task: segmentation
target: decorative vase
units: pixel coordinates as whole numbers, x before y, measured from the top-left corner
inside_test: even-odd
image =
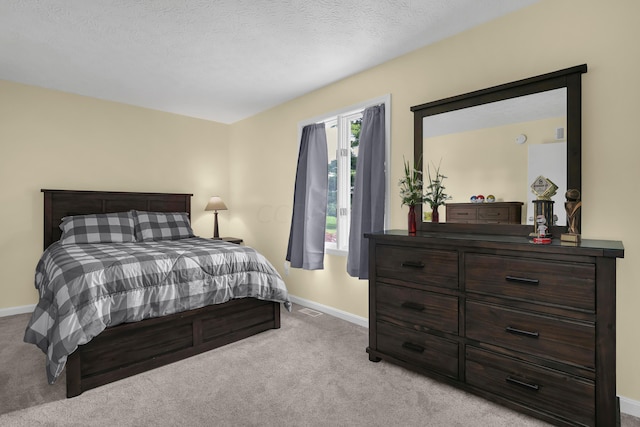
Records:
[[[417,227],[416,222],[416,218],[415,205],[409,205],[408,222],[408,230],[409,234],[416,234]]]
[[[434,223],[438,223],[439,221],[439,219],[438,206],[434,206],[432,209],[432,214],[431,221]]]

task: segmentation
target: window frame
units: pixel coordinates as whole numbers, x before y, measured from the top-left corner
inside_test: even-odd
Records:
[[[350,135],[350,121],[346,119],[363,113],[364,109],[376,105],[385,104],[385,187],[386,187],[384,228],[387,230],[388,226],[390,207],[390,176],[389,171],[390,159],[390,145],[391,125],[390,121],[391,103],[391,94],[385,95],[305,120],[298,123],[298,152],[303,127],[307,125],[316,123],[337,121],[337,125],[343,127],[337,132]],[[337,212],[338,218],[337,238],[336,247],[325,244],[325,254],[344,256],[348,256],[348,235],[345,230],[349,228],[351,209],[350,203],[348,203],[347,212],[343,221],[340,221],[340,212]],[[346,186],[341,187],[338,183],[338,197],[339,201],[344,201],[344,197],[349,198],[350,194]],[[344,156],[337,155],[338,170],[340,170],[340,162],[349,162],[348,170],[350,170],[350,155]],[[350,187],[350,177],[347,181]]]
[[[337,170],[337,204],[336,209],[337,227],[336,232],[337,240],[335,243],[325,242],[325,251],[345,253],[348,253],[350,224],[351,206],[351,157],[350,153],[351,145],[351,123],[356,120],[362,120],[364,109],[361,109],[332,117],[325,121],[326,126],[335,122],[337,130],[336,164]]]

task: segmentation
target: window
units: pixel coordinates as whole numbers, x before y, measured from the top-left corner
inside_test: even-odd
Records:
[[[361,127],[363,112],[367,107],[386,103],[387,137],[387,158],[389,158],[389,133],[390,97],[386,96],[376,99],[304,122],[300,124],[300,130],[305,124],[325,122],[328,154],[328,187],[327,210],[325,234],[325,252],[330,253],[344,255],[348,252],[351,205],[353,193]],[[387,176],[387,194],[389,194],[389,185]],[[386,210],[388,214],[388,202],[387,202]]]

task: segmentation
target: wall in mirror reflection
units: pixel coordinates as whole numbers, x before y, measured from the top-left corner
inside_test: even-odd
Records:
[[[525,203],[522,212],[521,224],[533,224],[533,200],[535,196],[531,191],[531,184],[537,176],[542,175],[554,182],[559,188],[554,200],[554,213],[557,217],[557,224],[566,225],[566,216],[564,205],[566,186],[566,131],[563,139],[557,139],[556,129],[561,128],[566,129],[566,117],[562,116],[479,129],[456,133],[424,138],[423,155],[425,186],[427,181],[427,163],[433,176],[434,167],[441,163],[440,172],[447,177],[444,182],[446,193],[453,197],[448,203],[469,203],[471,196],[482,194],[485,198],[490,194],[494,195],[497,201],[511,202],[518,201]],[[446,216],[446,206],[440,208],[440,221],[444,223]],[[527,140],[522,144],[516,143],[516,136],[526,134]],[[430,117],[426,117],[424,123],[425,134],[429,128]],[[425,207],[423,212],[429,212],[429,208]]]

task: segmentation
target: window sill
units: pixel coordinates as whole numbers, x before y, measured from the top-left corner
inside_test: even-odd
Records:
[[[325,254],[332,255],[340,256],[344,256],[344,257],[348,256],[348,251],[346,250],[342,250],[331,248],[325,248]]]

